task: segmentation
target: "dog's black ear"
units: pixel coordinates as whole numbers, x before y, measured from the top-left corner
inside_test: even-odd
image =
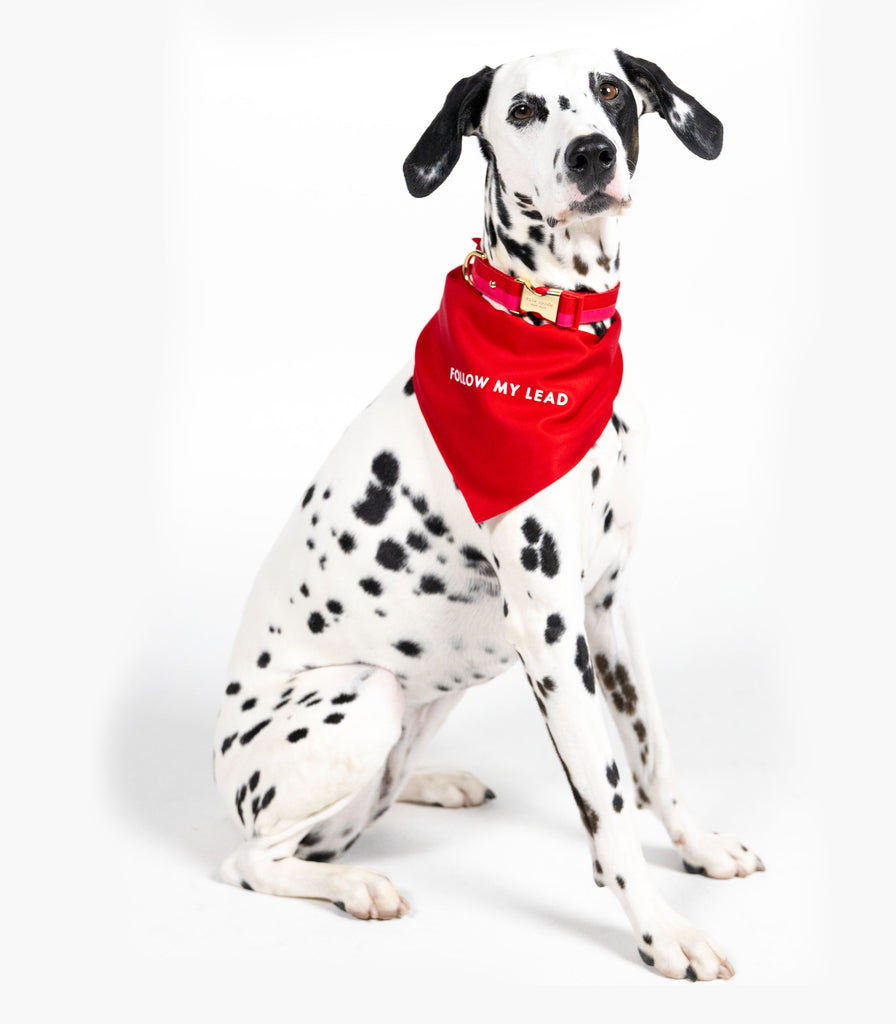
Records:
[[[440,111],[426,130],[404,162],[403,169],[408,191],[415,197],[425,197],[442,184],[456,164],[460,156],[463,136],[472,133],[478,125],[489,91],[494,72],[493,68],[485,67],[472,76],[458,81],[450,91]]]
[[[691,96],[676,86],[659,66],[649,61],[631,56],[617,49],[615,53],[622,69],[636,93],[646,106],[646,110],[656,110],[669,124],[674,133],[690,151],[707,160],[715,159],[721,153],[723,138],[723,127],[720,121]]]

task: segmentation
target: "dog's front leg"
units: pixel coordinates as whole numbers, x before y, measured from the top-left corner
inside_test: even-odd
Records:
[[[489,535],[504,596],[508,636],[522,660],[590,840],[595,882],[613,890],[630,920],[642,959],[668,977],[707,980],[730,977],[734,972],[716,944],[670,909],[650,880],[634,824],[634,811],[619,793],[619,771],[614,761],[603,721],[585,626],[585,604],[581,574],[583,537],[571,511],[577,507],[574,483],[560,481],[527,503],[484,524],[483,530]]]
[[[635,783],[639,803],[649,805],[662,822],[683,860],[686,870],[719,878],[742,877],[765,869],[760,858],[733,835],[716,833],[700,828],[690,813],[675,775],[648,663],[625,580],[617,592],[611,592],[612,601],[608,602],[605,587],[600,586],[588,596],[586,604],[586,630],[597,673],[597,681],[606,698],[623,743]]]

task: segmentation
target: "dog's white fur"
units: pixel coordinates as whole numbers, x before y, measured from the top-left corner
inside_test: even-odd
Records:
[[[602,720],[596,690],[603,691],[619,729],[640,800],[656,811],[689,869],[720,878],[747,875],[763,866],[736,838],[709,833],[694,822],[675,779],[624,570],[633,543],[640,502],[641,416],[623,385],[611,424],[576,468],[522,505],[479,526],[474,522],[431,438],[412,392],[410,364],[352,424],[319,472],[258,575],[238,634],[215,744],[216,782],[245,839],[221,870],[226,881],[268,893],[329,899],[359,918],[389,918],[403,915],[409,907],[389,879],[369,869],[328,863],[396,799],[453,806],[481,804],[491,793],[469,773],[413,775],[419,752],[467,687],[494,677],[521,658],[588,832],[596,882],[611,889],[627,913],[643,959],[669,977],[726,978],[734,972],[718,945],[670,909],[650,879]],[[494,72],[480,119],[466,126],[492,149],[486,184],[486,222],[499,222],[498,204],[505,204],[502,231],[484,239],[489,259],[500,268],[556,287],[604,290],[618,281],[618,215],[629,202],[631,174],[619,125],[588,83],[595,70],[629,86],[639,114],[657,107],[656,96],[613,55],[573,51],[509,63]],[[613,202],[600,216],[583,217],[574,207],[585,197],[557,157],[575,139],[597,131],[609,139],[621,157],[604,191]],[[507,112],[520,93],[545,97],[551,114],[543,123],[515,126]],[[532,243],[536,269],[522,267],[514,247],[530,243],[529,228],[550,226],[551,243]],[[451,168],[441,159],[418,169],[423,184],[440,181]],[[681,123],[696,115],[683,93],[671,101]]]

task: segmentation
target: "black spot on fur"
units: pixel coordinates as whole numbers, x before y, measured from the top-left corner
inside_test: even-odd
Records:
[[[441,536],[448,532],[448,527],[440,516],[436,515],[431,515],[424,520],[424,524],[427,530],[437,536]]]
[[[420,588],[423,593],[430,594],[439,594],[445,592],[446,586],[443,580],[433,575],[424,575],[421,579],[420,584]]]
[[[407,534],[407,544],[412,548],[420,552],[426,551],[429,547],[429,542],[424,535],[412,531]]]
[[[619,782],[620,778],[618,767],[614,760],[606,769],[606,774],[609,784],[615,788],[616,788]]]
[[[615,879],[620,889],[625,889],[625,881],[623,876],[617,875]]]
[[[232,682],[227,685],[225,693],[228,695],[235,695],[239,693],[241,689],[241,684],[238,682]]]
[[[303,499],[302,504],[303,509],[308,505],[312,498],[314,493],[315,487],[314,485],[311,485],[306,492]]]
[[[641,936],[644,943],[648,945],[652,945],[653,941],[653,936],[649,933],[645,933]]]
[[[378,525],[382,523],[393,506],[394,501],[391,490],[385,486],[379,486],[369,483],[364,498],[352,506],[353,511],[357,518],[370,525]]]
[[[322,851],[318,852],[313,852],[309,854],[304,858],[306,861],[321,862],[328,862],[334,859],[336,855],[336,851]]]
[[[399,475],[399,464],[398,460],[393,453],[387,451],[383,451],[374,458],[371,468],[374,475],[380,480],[382,484],[388,487],[392,487],[397,483]]]
[[[530,516],[524,522],[521,527],[524,537],[530,545],[534,545],[541,538],[543,530],[540,524],[535,518]]]
[[[322,632],[326,626],[325,620],[321,613],[314,611],[309,617],[307,624],[310,631],[316,634]]]
[[[240,744],[245,746],[247,744],[259,734],[266,726],[270,724],[271,719],[267,719],[260,722],[241,736],[240,739]]]
[[[604,519],[604,523],[603,528],[605,532],[609,531],[613,521],[613,509],[608,509]]]
[[[548,577],[552,577],[556,576],[559,570],[559,557],[553,536],[546,531],[542,539],[540,552],[542,572]]]
[[[356,542],[354,536],[347,532],[343,532],[339,538],[338,542],[342,550],[346,553],[353,551],[356,546]]]
[[[538,566],[538,553],[534,547],[525,547],[521,553],[521,562],[525,569],[529,571],[534,571]]]
[[[257,660],[257,666],[260,668],[264,668],[270,663],[271,657],[270,653],[264,650],[259,656]]]
[[[410,396],[414,394],[414,390],[413,377],[410,377],[407,381],[404,386],[403,391],[405,395]]]
[[[382,586],[376,579],[369,577],[359,580],[359,584],[364,591],[374,596],[379,596],[382,592]]]
[[[615,793],[613,800],[613,805],[614,809],[618,814],[623,808],[624,804],[623,797],[619,793]]]
[[[546,626],[544,633],[545,641],[549,644],[553,644],[559,641],[565,632],[565,624],[561,616],[557,612],[548,616]]]
[[[336,705],[349,703],[355,700],[358,695],[355,693],[344,693],[338,695],[331,700],[331,704]]]
[[[257,698],[251,698],[243,702],[241,706],[241,711],[246,711],[250,710],[255,706],[257,702]]]
[[[689,964],[685,973],[685,977],[689,980],[695,982],[698,980],[696,972],[693,965]]]
[[[428,511],[428,503],[425,497],[421,495],[417,496],[413,494],[407,487],[403,487],[401,493],[410,500],[413,508],[421,515],[425,515]]]
[[[592,487],[596,487],[599,481],[600,475],[600,467],[596,465],[592,471]]]
[[[419,657],[422,652],[422,647],[414,641],[408,640],[402,640],[392,645],[399,651],[409,657]]]
[[[222,744],[221,751],[222,755],[225,754],[236,739],[239,733],[235,733],[225,738]]]
[[[569,782],[583,825],[592,837],[597,833],[599,826],[599,817],[597,812],[582,795],[574,784],[568,774]]]
[[[407,562],[407,554],[404,548],[394,540],[386,539],[380,543],[377,551],[376,558],[377,562],[384,568],[397,572],[404,568]]]
[[[641,949],[639,947],[638,952],[641,958],[646,965],[650,967],[654,966],[655,962],[654,958]]]
[[[240,884],[243,889],[250,891],[254,891],[251,885],[245,880],[241,880]]]
[[[583,683],[587,691],[592,694],[595,692],[595,688],[594,673],[590,663],[587,643],[584,636],[580,634],[577,638],[576,647],[575,665],[581,674]]]
[[[334,712],[324,718],[324,723],[329,724],[337,724],[341,722],[345,717],[342,713]]]
[[[510,256],[519,259],[528,270],[532,271],[536,270],[536,263],[533,246],[526,244],[522,244],[514,239],[499,227],[498,232],[499,239]]]
[[[265,793],[261,800],[260,809],[264,810],[273,800],[276,792],[275,787],[270,787]]]
[[[289,742],[294,743],[304,739],[308,734],[308,729],[303,727],[296,730],[288,734],[287,738]]]
[[[341,615],[343,612],[343,606],[339,601],[332,599],[327,601],[326,607],[333,615]]]

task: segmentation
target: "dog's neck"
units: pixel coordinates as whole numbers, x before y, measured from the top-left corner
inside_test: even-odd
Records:
[[[509,191],[494,164],[490,162],[486,177],[483,249],[490,263],[498,269],[513,276],[527,278],[533,285],[570,290],[605,292],[619,282],[620,249],[619,238],[619,217],[610,215],[559,222],[545,219],[538,208],[538,197]]]

